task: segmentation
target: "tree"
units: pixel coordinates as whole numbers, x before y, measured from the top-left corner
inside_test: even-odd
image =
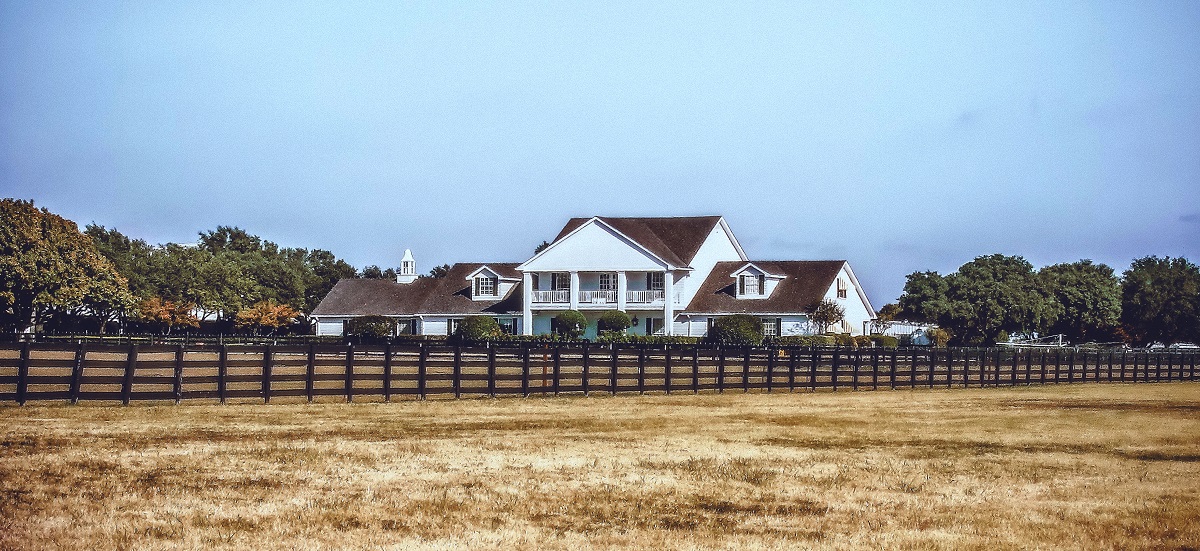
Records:
[[[606,312],[601,315],[597,322],[598,331],[603,332],[613,332],[622,333],[632,325],[631,317],[625,312],[618,310],[612,310]]]
[[[577,339],[583,334],[587,326],[587,321],[585,317],[581,312],[574,310],[567,310],[557,315],[554,319],[554,332],[570,339]]]
[[[143,322],[161,327],[164,334],[170,334],[175,326],[199,328],[199,321],[193,313],[195,305],[191,303],[177,303],[157,297],[143,300],[138,306],[139,317]]]
[[[464,340],[471,341],[482,341],[494,339],[503,333],[497,321],[489,316],[475,315],[466,317],[460,321],[456,332],[456,336]]]
[[[897,302],[900,310],[899,316],[904,319],[927,323],[935,323],[948,312],[948,285],[945,279],[937,272],[928,271],[909,274],[901,296]]]
[[[396,268],[389,268],[385,270],[381,269],[378,265],[367,265],[362,272],[361,277],[365,279],[380,279],[395,280],[397,275]]]
[[[708,336],[709,341],[726,344],[747,345],[760,345],[763,341],[762,324],[759,318],[745,314],[735,314],[717,318],[713,323]]]
[[[1081,342],[1113,339],[1120,320],[1121,306],[1121,291],[1120,282],[1111,268],[1103,264],[1094,264],[1089,260],[1082,260],[1074,263],[1058,264],[1042,268],[1038,273],[1042,285],[1056,304],[1057,315],[1055,321],[1046,327],[1048,334],[1063,334],[1072,341]]]
[[[832,300],[828,299],[824,299],[811,307],[810,319],[816,324],[820,333],[827,333],[830,327],[839,324],[845,320],[845,309]]]
[[[549,242],[544,240],[541,244],[536,247],[535,248],[534,253],[535,255],[539,253],[550,246]]]
[[[450,266],[447,264],[443,264],[443,265],[432,268],[427,276],[421,276],[423,277],[440,278],[444,277],[449,274]]]
[[[1154,342],[1169,343],[1200,340],[1200,268],[1183,258],[1149,256],[1135,260],[1123,275],[1122,288],[1122,319],[1127,331],[1136,343],[1144,345]]]
[[[55,315],[83,308],[124,308],[131,299],[126,281],[106,258],[98,252],[92,240],[80,232],[76,224],[44,209],[37,209],[32,201],[4,199],[0,201],[0,328],[21,330],[35,327]]]
[[[903,313],[900,307],[897,303],[888,303],[879,309],[876,313],[876,319],[871,322],[873,333],[881,334],[891,328],[894,322],[898,320]]]
[[[235,326],[245,328],[253,328],[258,335],[263,329],[269,330],[269,334],[273,334],[280,329],[294,323],[302,314],[288,305],[279,304],[269,301],[261,301],[248,308],[239,311],[235,317]]]

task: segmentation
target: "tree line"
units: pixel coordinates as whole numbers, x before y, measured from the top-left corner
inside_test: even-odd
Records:
[[[205,328],[217,332],[243,331],[274,332],[290,327],[297,332],[308,332],[303,315],[313,309],[339,279],[360,277],[395,278],[395,270],[369,266],[360,271],[328,250],[281,247],[237,227],[222,226],[200,233],[196,244],[153,244],[126,235],[116,229],[89,223],[82,233],[74,222],[35,206],[32,201],[0,199],[0,326],[3,330],[104,331],[116,328],[167,333],[180,328]]]
[[[1135,260],[1119,277],[1113,268],[1087,260],[1052,265],[1036,270],[1022,257],[995,254],[976,258],[946,276],[933,271],[910,273],[898,302],[881,308],[881,318],[936,323],[950,334],[950,344],[973,346],[1008,340],[1010,335],[1063,335],[1072,342],[1118,342],[1142,345],[1200,341],[1200,268],[1183,258],[1149,256]]]

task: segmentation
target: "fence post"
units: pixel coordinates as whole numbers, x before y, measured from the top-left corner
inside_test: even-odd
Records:
[[[1120,366],[1119,379],[1122,383],[1126,381],[1126,368],[1128,351],[1122,350],[1121,361]]]
[[[910,370],[909,385],[910,389],[916,389],[916,380],[918,357],[918,353],[916,348],[910,348]]]
[[[529,343],[522,343],[521,347],[522,351],[522,395],[525,399],[529,397],[530,360],[531,351]]]
[[[183,381],[183,371],[184,349],[184,345],[177,345],[175,353],[174,378],[173,391],[176,405],[181,402],[183,395],[182,385]]]
[[[1017,372],[1019,368],[1019,363],[1021,350],[1017,349],[1013,351],[1012,365],[1012,369],[1010,373],[1009,386],[1015,386],[1016,382]]]
[[[383,371],[383,385],[382,389],[384,394],[385,402],[390,402],[391,398],[392,366],[392,346],[389,342],[385,347],[384,354],[385,352]]]
[[[552,383],[553,395],[559,396],[560,384],[561,352],[559,343],[555,343],[553,357],[553,368],[552,375],[553,379]]]
[[[810,377],[809,384],[811,392],[816,392],[818,355],[820,354],[813,348],[810,348]]]
[[[218,395],[220,403],[225,403],[227,399],[227,373],[228,369],[227,365],[228,355],[227,345],[221,343],[220,348],[218,362]]]
[[[1025,375],[1024,380],[1025,386],[1029,386],[1030,382],[1032,367],[1032,361],[1033,350],[1031,349],[1026,352],[1026,364]]]
[[[270,398],[271,386],[272,348],[268,345],[263,347],[263,356],[261,386],[264,402],[269,404]]]
[[[838,370],[840,366],[840,353],[838,348],[835,348],[832,355],[831,378],[832,391],[836,392],[838,388],[838,381],[839,375]]]
[[[421,400],[427,399],[427,371],[428,343],[424,341],[419,342],[418,361],[418,395]]]
[[[948,347],[946,350],[947,384],[947,388],[949,389],[953,387],[953,370],[954,366],[953,359],[953,349]]]
[[[314,398],[315,361],[316,356],[315,347],[315,343],[310,343],[308,348],[307,355],[305,382],[305,391],[307,400],[310,404]]]
[[[878,390],[878,382],[879,366],[878,349],[873,347],[871,351],[872,365],[872,390]]]
[[[928,386],[931,390],[935,385],[935,380],[936,358],[937,350],[934,348],[930,348],[928,356]]]
[[[747,345],[744,347],[743,356],[743,361],[741,377],[742,377],[742,385],[744,393],[749,391],[750,362],[751,356],[751,347]]]
[[[28,382],[30,362],[30,350],[31,344],[25,341],[22,345],[18,370],[17,386],[16,391],[18,404],[23,406],[26,402],[27,396]]]
[[[788,367],[788,384],[789,392],[795,392],[796,368],[796,359],[795,348],[788,349],[789,366]]]
[[[775,367],[775,359],[776,349],[772,346],[768,346],[767,349],[768,357],[766,371],[766,389],[769,394],[773,391],[773,383]]]
[[[1161,382],[1162,376],[1162,355],[1164,355],[1160,352],[1155,355],[1156,360],[1155,373],[1155,382]]]
[[[671,356],[671,348],[669,344],[664,345],[664,385],[666,394],[670,396],[671,390],[671,371],[672,367]]]
[[[347,402],[352,402],[353,396],[353,372],[354,350],[353,344],[347,345],[345,367],[345,397]]]
[[[1115,359],[1115,351],[1110,351],[1108,358],[1107,380],[1110,384],[1113,380],[1113,378]]]
[[[589,358],[590,360],[589,345],[590,343],[584,341],[582,351],[582,389],[585,397],[589,395]]]
[[[452,384],[454,395],[457,400],[461,395],[461,347],[457,344],[455,344],[453,351]]]
[[[69,391],[71,404],[78,404],[82,376],[86,354],[86,344],[81,341],[77,347],[73,366]]]
[[[495,398],[496,394],[496,373],[495,352],[494,343],[490,342],[487,343],[488,353],[488,391],[491,398]]]
[[[644,394],[645,390],[645,356],[646,344],[638,344],[638,390],[639,394]]]
[[[889,378],[890,390],[895,390],[896,384],[897,361],[898,349],[891,349],[890,353]]]
[[[858,390],[859,376],[861,365],[861,350],[856,348],[853,353],[854,357],[853,365],[852,386],[852,390],[856,391]]]
[[[1167,360],[1166,381],[1171,383],[1172,377],[1171,373],[1173,368],[1173,361],[1174,353],[1167,353]]]
[[[721,394],[724,390],[724,385],[726,361],[726,356],[724,347],[718,344],[719,361],[718,365],[717,384],[718,393]]]
[[[697,395],[699,388],[699,375],[698,346],[693,346],[692,365],[692,383],[693,393]]]
[[[611,366],[610,379],[610,395],[616,396],[618,385],[619,355],[619,350],[616,342],[610,344],[611,354],[611,358],[610,362]]]
[[[132,388],[138,353],[138,345],[134,344],[129,347],[124,377],[122,387],[122,401],[123,405],[129,405],[131,398]]]

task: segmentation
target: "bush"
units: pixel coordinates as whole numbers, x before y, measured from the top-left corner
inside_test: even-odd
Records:
[[[804,335],[802,336],[788,336],[776,338],[774,342],[779,345],[786,346],[821,347],[831,347],[835,344],[833,337],[829,335]]]
[[[887,348],[897,348],[899,344],[899,340],[897,337],[884,335],[874,335],[870,337],[876,347]]]
[[[554,332],[561,336],[571,339],[578,339],[584,332],[587,326],[587,321],[585,317],[581,312],[573,310],[568,310],[559,314],[555,317],[553,322]]]
[[[596,342],[601,343],[662,345],[665,344],[697,344],[701,339],[698,337],[655,335],[631,335],[611,331],[602,333],[597,337]]]
[[[859,348],[863,348],[870,347],[873,343],[873,342],[870,336],[862,335],[852,337],[854,347]]]
[[[951,338],[950,332],[942,328],[935,328],[927,331],[927,335],[935,347],[941,348],[945,348],[948,344]]]
[[[392,336],[395,330],[396,323],[393,319],[383,316],[373,315],[353,318],[348,321],[346,329],[346,336],[363,338],[369,340],[387,340]]]
[[[763,342],[762,327],[761,321],[756,317],[744,314],[736,314],[717,318],[714,322],[707,338],[712,342],[726,344],[749,345],[759,345]]]
[[[598,320],[598,332],[602,333],[607,332],[623,332],[630,327],[632,323],[631,318],[626,312],[616,310],[604,312]]]
[[[460,339],[470,341],[478,341],[493,340],[502,334],[501,328],[494,318],[487,316],[477,315],[465,317],[460,323],[455,335]]]
[[[849,333],[840,333],[832,335],[834,339],[834,346],[845,348],[850,348],[854,347],[854,339]]]

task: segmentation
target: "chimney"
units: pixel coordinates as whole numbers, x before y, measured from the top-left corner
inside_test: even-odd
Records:
[[[406,249],[402,258],[399,272],[396,281],[401,284],[407,284],[411,283],[417,279],[417,275],[415,265],[415,261],[410,250]]]

